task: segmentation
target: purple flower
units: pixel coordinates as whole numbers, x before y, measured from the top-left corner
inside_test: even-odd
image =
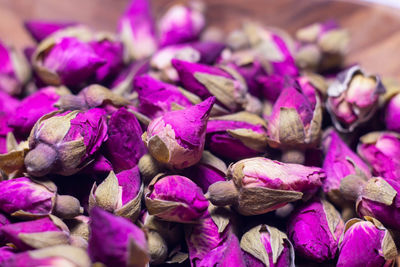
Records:
[[[60,37],[49,41],[38,47],[33,56],[33,64],[36,72],[44,83],[51,85],[59,85],[63,84],[69,86],[78,86],[88,80],[91,76],[95,74],[97,70],[107,62],[104,58],[99,56],[91,46],[75,37]],[[48,49],[44,49],[45,45],[49,45]]]
[[[400,178],[400,135],[396,133],[392,132],[372,132],[366,135],[365,135],[360,138],[360,143],[358,144],[357,151],[361,158],[365,160],[372,168],[372,171],[375,176],[381,176],[384,178],[399,180]]]
[[[389,266],[396,256],[397,252],[396,246],[390,233],[380,222],[373,218],[369,217],[365,217],[365,221],[358,219],[352,219],[347,222],[342,236],[339,243],[339,258],[337,264],[338,267],[359,267],[366,266],[368,267]]]
[[[141,199],[143,191],[143,187],[141,181],[138,167],[136,167],[121,172],[115,175],[112,171],[103,182],[98,185],[94,184],[89,197],[89,209],[99,206],[100,207],[119,216],[129,218],[134,222],[139,215],[141,204]]]
[[[24,22],[24,25],[27,30],[34,39],[38,42],[40,42],[49,36],[53,33],[59,30],[69,27],[77,25],[77,23],[73,22],[48,21],[38,20],[29,20]]]
[[[0,154],[8,153],[7,148],[7,143],[6,139],[8,132],[12,132],[12,128],[8,126],[8,122],[9,118],[14,116],[16,108],[19,104],[19,100],[0,90]]]
[[[13,128],[17,132],[23,135],[27,135],[31,130],[36,122],[38,120],[44,115],[51,112],[58,110],[54,105],[59,99],[61,95],[69,94],[68,88],[60,87],[55,87],[49,86],[42,89],[23,99],[16,108],[15,115],[11,117],[8,121],[9,126]]]
[[[232,180],[224,182],[217,182],[210,186],[207,194],[210,201],[215,205],[221,206],[233,204],[240,214],[247,215],[253,215],[267,213],[285,205],[290,202],[296,201],[304,198],[306,199],[317,191],[325,178],[325,174],[320,168],[314,167],[308,167],[297,164],[291,164],[283,163],[260,157],[243,159],[231,165],[228,169],[228,177]]]
[[[144,75],[137,77],[134,81],[134,87],[138,93],[139,107],[140,112],[152,119],[154,119],[161,116],[165,113],[173,110],[177,107],[181,107],[186,108],[192,106],[193,104],[183,92],[182,89],[171,84],[165,83],[154,78],[149,75]]]
[[[149,191],[145,197],[145,201],[149,214],[154,215],[168,221],[187,223],[193,223],[207,214],[208,201],[204,196],[202,190],[193,182],[188,178],[177,175],[171,175],[159,179],[155,177],[148,187]]]
[[[397,118],[399,117],[400,113],[400,94],[395,94],[389,101],[387,104],[385,112],[385,124],[387,129],[393,131],[400,132],[400,123],[398,119]]]
[[[181,169],[192,166],[200,160],[204,147],[207,122],[212,107],[215,101],[215,97],[211,97],[206,100],[194,106],[181,110],[168,112],[160,117],[153,120],[149,125],[147,131],[142,137],[151,155],[160,162],[168,165],[174,168]]]
[[[280,75],[274,74],[272,74],[268,76],[262,76],[257,78],[259,83],[261,84],[261,91],[264,98],[273,103],[277,100],[280,94],[283,90],[284,89],[286,84],[285,79],[285,77]]]
[[[199,36],[205,25],[205,18],[203,13],[196,7],[191,7],[180,5],[174,5],[166,12],[159,22],[160,46],[167,46],[167,45],[183,43],[191,41],[198,39]]]
[[[9,246],[2,246],[4,247],[0,247],[0,264],[3,265],[3,263],[10,259],[10,258],[14,256],[15,252],[16,249],[13,248]]]
[[[151,14],[150,1],[146,0],[132,0],[125,12],[120,19],[118,25],[118,33],[124,45],[124,57],[127,61],[145,58],[151,55],[157,48],[157,41],[155,35],[154,22]]]
[[[149,260],[147,252],[147,243],[145,233],[139,228],[127,219],[115,216],[95,206],[90,213],[90,233],[88,250],[90,257],[93,262],[100,262],[108,266],[132,266],[145,267]]]
[[[172,64],[178,73],[180,81],[184,87],[184,88],[200,97],[200,98],[204,99],[211,96],[215,96],[218,103],[232,112],[243,108],[243,106],[246,102],[247,86],[243,78],[234,69],[227,67],[217,67],[205,65],[197,63],[193,63],[176,59],[172,59]]]
[[[69,244],[69,231],[66,225],[61,220],[54,216],[44,217],[44,218],[31,221],[10,224],[0,227],[0,231],[4,236],[7,241],[12,243],[20,250],[26,250],[35,249],[65,244]]]
[[[4,267],[13,267],[17,266],[22,267],[31,267],[54,266],[63,266],[86,267],[90,267],[91,265],[90,259],[87,254],[86,251],[81,248],[76,247],[67,245],[59,245],[55,246],[15,254],[3,262],[2,265]]]
[[[236,160],[242,159],[248,157],[253,157],[265,152],[268,142],[267,123],[261,118],[258,115],[247,112],[240,112],[238,113],[216,117],[211,117],[207,125],[207,131],[206,142],[207,146],[213,153],[229,159]],[[229,150],[225,149],[229,146]]]
[[[288,226],[288,234],[293,243],[294,248],[298,254],[306,258],[319,262],[321,262],[335,258],[338,246],[338,242],[344,227],[344,223],[338,211],[334,207],[334,206],[325,200],[314,198],[296,209],[292,214]]]
[[[343,201],[339,189],[341,180],[348,175],[352,174],[356,174],[360,171],[367,177],[372,177],[369,168],[364,161],[359,158],[357,154],[352,151],[340,137],[336,131],[331,128],[324,133],[322,144],[323,149],[325,153],[325,157],[323,165],[323,169],[326,174],[326,178],[323,182],[323,189],[333,201]]]
[[[138,121],[134,115],[125,108],[120,108],[117,112],[113,113],[108,124],[108,139],[105,144],[105,148],[108,156],[116,172],[121,172],[119,171],[130,169],[137,165],[139,160],[146,152],[146,148],[141,139],[142,130]]]
[[[31,70],[29,64],[24,55],[12,47],[6,47],[0,40],[0,91],[5,92],[11,95],[16,95],[20,93],[22,88],[30,78],[31,74]]]
[[[242,237],[240,244],[246,264],[246,266],[250,266],[263,267],[261,266],[279,267],[294,266],[294,254],[293,247],[286,234],[273,227],[263,224],[261,224],[247,231]]]
[[[352,131],[360,124],[371,118],[374,114],[378,106],[378,99],[379,95],[384,93],[385,89],[378,76],[374,75],[368,75],[358,66],[354,66],[338,74],[337,79],[328,87],[328,97],[326,105],[333,121],[334,125],[337,130],[345,132]]]
[[[30,150],[25,158],[25,164],[28,172],[33,175],[38,176],[43,176],[51,172],[63,175],[70,175],[79,171],[96,151],[97,152],[102,143],[107,139],[107,127],[104,110],[95,108],[84,112],[75,111],[55,114],[51,113],[42,117],[35,125],[29,138],[29,146]]]

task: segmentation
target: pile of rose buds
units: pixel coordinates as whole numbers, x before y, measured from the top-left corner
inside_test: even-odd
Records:
[[[115,33],[95,31],[77,22],[26,21],[25,26],[37,45],[19,52],[3,40],[0,49],[0,267],[64,266],[79,267],[143,267],[147,266],[238,267],[332,266],[347,267],[382,267],[396,265],[400,236],[400,84],[395,80],[370,74],[357,65],[343,66],[350,35],[334,21],[316,23],[298,30],[294,36],[252,21],[243,21],[235,31],[227,32],[205,23],[206,6],[198,2],[172,5],[156,22],[153,18],[149,0],[132,0],[120,19]]]

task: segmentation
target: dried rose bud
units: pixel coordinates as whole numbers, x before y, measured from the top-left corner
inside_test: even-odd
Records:
[[[191,7],[180,5],[175,5],[168,9],[160,20],[158,24],[160,37],[160,46],[167,46],[167,45],[183,43],[191,41],[198,39],[201,32],[204,28],[205,24],[205,18],[203,12],[196,7]]]
[[[55,105],[61,110],[86,110],[91,108],[100,107],[104,109],[109,113],[113,113],[120,107],[129,105],[130,103],[127,99],[115,93],[107,88],[97,84],[92,85],[88,86],[81,90],[78,95],[68,94],[62,95],[59,100]]]
[[[400,178],[400,161],[399,157],[400,153],[400,135],[394,132],[372,132],[365,135],[360,138],[360,142],[357,147],[357,151],[361,158],[365,160],[372,168],[372,171],[375,176],[381,176],[384,178],[399,180]]]
[[[161,76],[163,80],[175,82],[179,81],[178,73],[173,67],[171,63],[172,59],[177,59],[189,62],[197,62],[205,64],[213,64],[224,48],[226,46],[222,43],[216,42],[192,42],[194,43],[172,45],[162,48],[155,53],[152,57],[150,61],[150,66],[155,70],[161,72]]]
[[[5,148],[4,154],[0,154],[0,179],[6,180],[24,176],[25,170],[24,159],[29,150],[28,141],[23,141],[18,143],[10,128],[10,132],[6,133],[4,140],[1,139],[1,134],[0,137],[0,144],[6,146]],[[1,116],[0,114],[0,126],[1,124]]]
[[[71,236],[78,236],[82,238],[87,241],[88,241],[89,237],[89,217],[82,215],[80,215],[65,221],[69,229]]]
[[[385,115],[385,124],[387,129],[393,131],[400,132],[400,123],[398,119],[397,118],[399,117],[400,113],[400,94],[398,93],[391,97],[386,106]]]
[[[150,7],[150,1],[146,0],[132,0],[120,19],[118,25],[118,32],[124,45],[124,57],[126,61],[136,60],[148,57],[156,51],[157,47],[157,42],[155,34],[154,23]]]
[[[154,78],[149,75],[143,75],[136,78],[134,82],[134,87],[138,93],[139,107],[139,111],[147,116],[152,119],[154,119],[161,116],[165,113],[173,110],[177,107],[187,108],[193,105],[191,101],[188,98],[183,92],[182,89],[171,84],[165,83]]]
[[[148,60],[139,60],[131,63],[122,70],[113,81],[110,86],[111,90],[116,94],[127,97],[131,97],[133,90],[133,82],[136,77],[142,75],[146,74],[149,70],[150,66],[149,65]]]
[[[127,219],[115,216],[95,206],[90,213],[90,232],[88,252],[93,262],[100,262],[108,266],[133,266],[144,267],[149,261],[149,257],[147,253],[147,243],[145,234],[142,230]]]
[[[336,266],[340,267],[357,266],[390,266],[391,262],[395,259],[397,252],[396,246],[390,233],[380,222],[373,218],[369,217],[365,217],[365,221],[355,218],[348,221],[345,226],[344,232],[339,241],[339,258]]]
[[[172,59],[172,64],[178,73],[180,81],[186,89],[203,99],[211,96],[215,96],[218,103],[224,107],[231,111],[240,110],[245,103],[247,91],[247,87],[243,78],[236,71],[231,68],[225,67],[217,67],[183,61],[176,59]]]
[[[67,88],[63,87],[54,87],[50,86],[44,88],[29,96],[25,98],[20,102],[15,111],[15,115],[8,120],[8,124],[18,133],[24,135],[28,134],[31,130],[36,122],[41,117],[46,114],[58,110],[54,105],[59,99],[63,95],[70,94]]]
[[[243,252],[243,256],[247,265],[245,266],[266,266],[275,267],[294,266],[294,251],[291,243],[286,234],[273,227],[263,224],[261,224],[247,231],[242,237],[240,242],[240,246]]]
[[[207,199],[205,198],[201,189],[193,182],[190,179],[183,176],[175,175],[169,176],[156,176],[148,186],[149,191],[145,196],[145,203],[149,213],[167,221],[186,223],[193,223],[204,216],[207,211],[208,203]]]
[[[246,266],[243,260],[238,239],[234,233],[232,222],[230,215],[230,211],[223,208],[218,208],[210,205],[209,209],[206,214],[206,217],[195,224],[185,225],[185,235],[186,243],[188,247],[191,266],[207,267],[208,266],[235,266],[242,267]]]
[[[110,161],[101,154],[97,154],[91,163],[81,171],[81,173],[99,175],[106,175],[111,171],[113,170],[113,167]]]
[[[161,164],[149,154],[144,154],[140,159],[137,165],[139,169],[141,174],[141,178],[142,178],[145,185],[149,184],[154,177],[158,174],[163,172],[164,168],[162,164]]]
[[[105,148],[107,152],[107,155],[111,162],[116,172],[118,172],[132,168],[138,164],[139,160],[146,152],[146,148],[141,139],[142,130],[138,121],[135,116],[124,108],[120,108],[117,112],[113,113],[108,124],[109,131],[108,132],[108,139],[105,144]]]
[[[135,167],[131,169],[123,171],[115,175],[112,171],[103,182],[98,185],[94,184],[92,188],[91,193],[89,196],[89,210],[96,206],[120,216],[128,218],[135,221],[139,215],[141,206],[141,200],[143,192],[143,188],[138,167]]]
[[[339,212],[335,209],[333,205],[326,201],[318,198],[314,198],[296,209],[292,214],[288,224],[288,234],[293,243],[295,252],[305,258],[320,262],[326,261],[335,258],[338,246],[339,239],[344,229],[344,223]]]
[[[283,163],[260,157],[243,159],[228,167],[228,177],[232,180],[224,182],[217,182],[210,186],[207,194],[209,199],[214,205],[221,206],[233,204],[240,214],[247,215],[254,215],[266,213],[277,209],[285,205],[290,202],[308,198],[315,193],[322,184],[322,180],[325,179],[325,173],[320,168],[314,167],[308,167],[297,164],[291,164]]]
[[[0,247],[0,265],[3,266],[4,262],[5,262],[14,256],[16,249],[9,246],[2,246],[4,247]]]
[[[69,231],[66,225],[61,220],[54,216],[50,215],[49,217],[44,217],[44,218],[31,221],[15,223],[0,227],[0,231],[5,237],[7,241],[12,243],[20,250],[25,251],[23,250],[38,249],[58,245],[69,244]]]
[[[335,21],[330,20],[320,23],[315,23],[300,29],[296,33],[297,44],[296,59],[296,63],[301,68],[316,71],[324,71],[339,67],[342,65],[345,53],[347,49],[349,41],[349,34],[347,30],[341,28]]]
[[[181,169],[192,166],[198,162],[201,158],[204,147],[207,122],[212,107],[215,101],[215,97],[211,97],[206,100],[194,106],[181,110],[167,112],[162,116],[152,121],[149,125],[147,131],[143,134],[142,138],[146,145],[151,155],[160,162],[168,165],[174,168]]]
[[[236,160],[256,156],[265,152],[268,142],[267,123],[260,117],[258,115],[247,112],[240,112],[238,113],[216,117],[211,117],[208,122],[207,127],[206,143],[209,149],[216,154],[229,159]],[[229,150],[225,149],[229,146]]]
[[[185,170],[184,174],[197,184],[203,191],[205,194],[208,190],[208,187],[212,184],[219,181],[225,181],[226,179],[227,166],[226,166],[225,162],[211,154],[210,152],[204,151],[201,159],[199,163]]]
[[[111,78],[121,71],[123,66],[123,46],[121,42],[114,40],[113,36],[101,36],[96,40],[89,42],[89,44],[97,55],[102,58],[106,60],[106,63],[96,70],[95,79],[97,82],[101,82]]]
[[[43,176],[51,172],[67,176],[75,173],[82,169],[93,154],[98,151],[99,147],[107,138],[107,126],[105,120],[105,111],[96,108],[83,112],[76,111],[61,113],[51,113],[42,117],[35,125],[29,138],[29,146],[30,150],[25,158],[25,165],[29,174],[36,176]]]
[[[16,95],[20,93],[23,86],[27,83],[30,78],[31,74],[31,70],[29,64],[24,55],[12,47],[6,47],[0,40],[0,91],[5,92],[11,95]]]
[[[360,172],[366,177],[370,178],[371,174],[369,168],[363,160],[347,146],[345,142],[343,141],[335,130],[331,128],[324,133],[322,143],[322,147],[325,153],[325,157],[323,165],[323,169],[326,174],[326,178],[323,182],[322,188],[325,193],[327,193],[331,200],[337,203],[343,201],[343,199],[339,190],[341,180],[348,175]]]
[[[281,93],[274,105],[268,123],[268,131],[270,140],[269,144],[273,147],[280,147],[284,152],[282,159],[287,162],[304,163],[304,155],[301,155],[301,151],[307,148],[314,147],[319,144],[321,133],[322,113],[322,109],[319,98],[316,94],[316,104],[314,107],[308,98],[301,90],[302,89],[295,84],[292,86],[286,87]],[[292,160],[289,152],[293,151],[300,151],[298,161]]]
[[[90,259],[84,249],[76,247],[65,245],[58,245],[54,246],[15,254],[3,263],[2,264],[3,267],[13,267],[17,266],[22,267],[31,267],[54,266],[89,267],[91,266]]]
[[[59,30],[64,29],[68,27],[75,26],[78,24],[74,22],[49,21],[37,20],[28,20],[24,22],[24,25],[27,30],[33,38],[35,41],[40,42],[55,32]]]
[[[381,82],[379,76],[366,74],[359,66],[354,66],[338,74],[337,79],[328,87],[328,97],[326,106],[331,116],[333,123],[337,130],[344,132],[352,131],[360,124],[371,118],[374,114],[378,106],[378,97],[385,92],[385,88]]]
[[[106,60],[98,55],[92,47],[88,44],[75,37],[51,37],[39,44],[33,56],[33,65],[36,72],[43,82],[50,85],[59,85],[63,84],[69,86],[78,86],[87,80],[102,66],[106,63]]]
[[[11,132],[12,132],[12,128],[8,126],[8,122],[9,118],[14,116],[16,108],[19,104],[19,100],[0,90],[0,154],[6,153],[8,152],[7,145],[7,134]]]
[[[41,182],[34,181],[24,177],[13,179],[0,182],[0,191],[4,193],[0,195],[0,210],[15,217],[34,217],[32,218],[48,215],[52,213],[63,218],[69,218],[80,214],[81,208],[78,200],[72,196],[56,194],[57,188],[51,181]]]

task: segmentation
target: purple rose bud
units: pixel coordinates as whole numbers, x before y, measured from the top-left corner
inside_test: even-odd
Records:
[[[296,209],[292,214],[289,222],[288,223],[288,234],[293,243],[296,253],[306,258],[319,262],[321,262],[335,258],[339,239],[343,231],[344,223],[338,211],[334,207],[334,206],[325,200],[314,198]]]
[[[274,104],[268,124],[268,130],[270,141],[270,145],[273,147],[279,147],[284,150],[283,161],[290,162],[296,162],[289,158],[289,153],[285,154],[287,151],[296,150],[300,151],[306,148],[313,147],[319,144],[321,133],[322,113],[322,109],[319,98],[316,95],[316,104],[314,107],[307,97],[295,83],[294,86],[290,86],[284,89]],[[304,160],[299,159],[298,163],[302,163]]]
[[[12,128],[8,126],[8,122],[9,118],[14,116],[16,108],[19,104],[19,100],[0,90],[0,154],[3,154],[8,152],[7,145],[7,134],[13,130]]]
[[[344,231],[339,243],[339,258],[336,266],[340,267],[359,266],[390,266],[391,262],[395,259],[397,252],[396,246],[390,233],[380,222],[373,218],[369,217],[365,217],[365,221],[355,218],[347,221]]]
[[[105,59],[99,56],[91,46],[75,37],[61,37],[57,38],[49,39],[39,45],[33,56],[33,64],[36,72],[44,83],[51,85],[59,85],[63,84],[69,86],[79,86],[95,73],[102,66],[107,63]]]
[[[147,253],[147,243],[145,233],[139,228],[127,219],[115,216],[95,206],[90,213],[90,232],[88,252],[93,262],[100,262],[108,266],[133,266],[144,267],[149,261],[149,257]]]
[[[108,156],[116,172],[121,172],[119,171],[130,169],[137,165],[140,158],[146,153],[146,149],[141,139],[142,130],[138,121],[134,115],[125,108],[121,108],[111,116],[108,126],[109,130],[108,135],[108,139],[105,144],[105,148]]]
[[[208,201],[204,196],[202,190],[193,182],[188,178],[177,175],[173,175],[171,176],[166,176],[160,179],[160,177],[155,177],[148,187],[149,191],[145,196],[145,201],[149,214],[157,216],[164,220],[185,223],[193,223],[207,214]]]
[[[217,182],[210,186],[208,192],[208,198],[214,205],[221,206],[233,204],[240,214],[247,215],[254,215],[266,213],[277,209],[285,205],[290,202],[308,198],[317,191],[322,184],[322,180],[325,179],[325,173],[320,168],[314,167],[308,167],[297,164],[291,164],[283,163],[260,157],[243,159],[231,165],[228,169],[228,177],[232,180],[224,182]]]
[[[11,95],[16,95],[20,93],[22,88],[30,78],[31,74],[31,70],[29,64],[24,55],[12,47],[6,47],[0,40],[0,91],[5,92]]]
[[[140,112],[152,119],[154,119],[161,116],[165,113],[174,110],[176,106],[185,108],[189,107],[193,105],[187,96],[183,93],[182,89],[171,84],[165,83],[154,78],[149,75],[144,75],[136,78],[134,82],[134,87],[138,93],[139,107]]]
[[[332,129],[328,129],[324,134],[322,143],[322,147],[325,153],[325,157],[323,165],[323,169],[326,174],[326,178],[323,182],[322,187],[325,193],[327,193],[331,200],[337,203],[343,200],[339,190],[341,180],[348,175],[360,172],[366,177],[370,178],[371,174],[369,168],[364,161],[359,158],[357,154],[352,151],[340,137],[336,131]]]
[[[285,76],[278,75],[276,74],[271,74],[273,75],[266,76],[262,76],[257,78],[259,83],[261,84],[261,89],[263,97],[268,100],[274,103],[278,98],[280,94],[284,89],[286,84]]]
[[[168,10],[160,20],[158,24],[159,25],[160,39],[160,46],[167,46],[167,45],[183,43],[191,41],[198,39],[201,32],[204,28],[205,24],[205,18],[203,12],[196,7],[191,7],[180,5],[174,5]]]
[[[53,33],[59,30],[64,29],[68,27],[77,25],[77,23],[73,22],[48,21],[38,20],[29,20],[24,22],[24,25],[26,29],[34,39],[38,42],[40,42],[49,36]]]
[[[326,105],[335,126],[339,131],[347,132],[352,131],[360,124],[368,120],[374,115],[378,105],[378,99],[379,95],[384,93],[385,89],[378,76],[372,75],[368,75],[358,66],[354,66],[338,74],[336,80],[332,83],[328,89],[328,99]]]
[[[358,144],[357,151],[361,158],[365,160],[372,168],[372,171],[375,176],[381,176],[384,178],[399,180],[400,178],[400,135],[396,133],[392,132],[372,132],[365,135],[360,138],[360,143]]]
[[[84,249],[72,246],[66,245],[58,245],[54,246],[15,254],[3,263],[2,264],[3,267],[31,267],[54,266],[62,266],[85,267],[90,267],[91,265],[90,259]]]
[[[315,23],[300,29],[296,32],[296,38],[298,43],[296,51],[296,62],[300,68],[315,71],[324,71],[338,68],[342,65],[345,53],[347,49],[349,41],[349,34],[347,30],[341,29],[335,21],[330,20],[320,23]]]
[[[106,63],[97,69],[95,74],[97,82],[101,82],[107,79],[111,78],[119,72],[120,72],[123,66],[123,45],[119,42],[105,36],[99,39],[100,40],[92,41],[89,44],[97,55],[107,61]]]
[[[51,216],[31,221],[10,224],[0,227],[0,232],[3,234],[7,241],[12,243],[20,250],[25,250],[36,249],[58,245],[69,244],[69,231],[66,225],[61,220],[56,217],[51,215]]]
[[[229,110],[233,111],[241,109],[246,102],[247,86],[243,78],[234,69],[227,67],[217,67],[183,61],[177,59],[173,59],[172,64],[178,73],[180,81],[186,89],[204,99],[211,96],[215,96],[218,103]]]
[[[87,162],[95,152],[97,152],[102,143],[107,139],[107,127],[104,110],[95,108],[84,112],[75,111],[62,113],[51,113],[42,117],[35,125],[29,138],[29,146],[30,150],[25,158],[25,165],[29,174],[36,176],[43,176],[51,172],[67,176],[78,172]]]
[[[387,104],[385,114],[385,124],[387,129],[393,131],[400,132],[400,122],[397,118],[399,117],[400,113],[400,94],[395,94],[389,101]]]
[[[208,190],[208,187],[212,184],[219,181],[226,181],[225,175],[226,177],[227,167],[225,162],[211,154],[210,152],[204,150],[202,158],[199,163],[185,170],[185,174],[200,187],[205,194]]]
[[[250,266],[263,267],[261,266],[279,267],[294,266],[294,252],[293,247],[286,234],[273,227],[263,224],[261,224],[251,229],[244,234],[241,239],[240,244],[246,264],[246,266]]]
[[[124,45],[124,58],[128,61],[145,58],[151,55],[157,48],[157,41],[155,35],[154,22],[151,14],[150,1],[146,0],[132,0],[124,13],[120,19],[118,25],[118,33]]]
[[[52,213],[62,218],[73,217],[77,215],[82,211],[78,200],[70,196],[56,194],[57,188],[51,181],[39,182],[33,181],[25,177],[21,177],[14,179],[0,182],[0,190],[4,193],[0,195],[0,210],[15,217],[30,218],[40,217]]]
[[[233,266],[244,267],[245,265],[241,252],[238,238],[235,236],[233,227],[230,218],[226,215],[230,214],[229,210],[212,206],[210,206],[205,218],[199,221],[195,224],[191,224],[185,225],[185,235],[186,243],[188,247],[191,266],[197,266],[201,267],[212,266]]]
[[[17,250],[9,246],[2,246],[4,247],[0,247],[0,265],[5,266],[2,264],[8,260],[13,257],[16,251]]]
[[[60,96],[71,93],[64,87],[50,87],[43,88],[22,100],[17,107],[14,116],[10,117],[8,124],[17,132],[23,135],[27,135],[31,130],[38,119],[39,120],[43,115],[57,110],[57,108],[53,105],[59,100]]]
[[[141,206],[141,199],[143,192],[143,188],[138,167],[136,167],[121,172],[115,175],[112,171],[103,182],[98,185],[94,184],[89,197],[89,209],[91,210],[93,207],[98,206],[119,216],[129,218],[133,221],[135,221],[139,215]]]
[[[265,152],[268,143],[267,124],[262,118],[255,114],[247,112],[240,112],[238,113],[216,117],[211,117],[207,125],[207,131],[206,142],[209,149],[216,154],[229,159],[236,160],[256,156]],[[229,146],[229,150],[225,149]]]
[[[93,160],[88,166],[83,169],[82,168],[82,173],[98,175],[106,175],[111,171],[113,170],[113,167],[110,161],[105,157],[101,154],[97,154],[95,158]]]
[[[181,169],[192,166],[198,162],[201,158],[204,147],[207,122],[212,107],[215,101],[215,97],[211,97],[194,106],[181,110],[167,112],[162,116],[152,121],[149,125],[147,131],[143,134],[142,138],[146,145],[151,155],[160,162],[168,165],[174,168]]]

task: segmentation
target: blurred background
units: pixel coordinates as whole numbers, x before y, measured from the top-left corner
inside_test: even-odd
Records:
[[[400,61],[392,56],[397,55],[400,44],[400,8],[400,0],[335,1],[331,0],[237,0],[205,0],[207,7],[207,17],[209,24],[221,27],[226,31],[234,28],[244,19],[254,19],[262,22],[266,25],[280,27],[292,34],[297,29],[311,23],[332,18],[338,20],[341,25],[349,29],[351,36],[349,55],[346,59],[349,63],[361,63],[366,70],[400,78]],[[25,31],[22,24],[25,19],[35,19],[73,21],[81,22],[99,30],[115,31],[118,18],[130,0],[0,0],[0,39],[21,48],[33,43],[30,37]],[[153,5],[154,15],[157,17],[165,11],[168,6],[179,1],[163,0],[154,0]]]

